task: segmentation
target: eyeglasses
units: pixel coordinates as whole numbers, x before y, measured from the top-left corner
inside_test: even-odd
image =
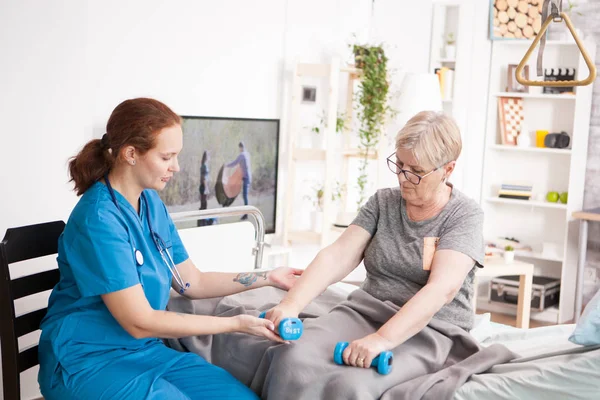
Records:
[[[397,165],[395,161],[391,161],[393,156],[394,158],[396,153],[392,153],[387,159],[387,164],[389,168],[394,174],[398,175],[403,172],[405,178],[411,183],[415,185],[419,184],[421,180],[441,168],[444,164],[421,176],[410,171],[403,169]]]

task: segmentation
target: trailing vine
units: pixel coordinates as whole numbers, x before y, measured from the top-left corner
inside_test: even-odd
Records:
[[[367,170],[371,151],[375,149],[378,143],[385,124],[387,114],[392,111],[388,104],[389,83],[387,79],[387,64],[388,60],[381,45],[377,46],[367,46],[353,45],[356,67],[362,70],[362,77],[358,86],[358,91],[356,95],[358,102],[357,107],[357,117],[360,122],[359,132],[360,148],[365,152],[359,167],[359,176],[357,180],[357,184],[359,191],[359,198],[357,204],[359,210],[367,198]]]

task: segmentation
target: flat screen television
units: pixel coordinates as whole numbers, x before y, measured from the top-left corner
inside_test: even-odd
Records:
[[[260,209],[265,218],[265,233],[274,233],[276,224],[277,186],[277,174],[279,143],[279,119],[254,119],[211,117],[182,116],[183,148],[178,158],[180,169],[159,194],[171,213],[196,210],[251,205]],[[239,221],[244,216],[199,221],[198,225],[206,225]]]

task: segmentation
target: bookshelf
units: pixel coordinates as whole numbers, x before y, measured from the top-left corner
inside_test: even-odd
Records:
[[[570,215],[583,207],[583,199],[592,96],[592,85],[576,87],[573,94],[544,94],[541,87],[529,87],[526,93],[508,92],[508,64],[518,64],[530,45],[531,41],[492,41],[489,83],[482,179],[480,202],[485,213],[484,234],[487,241],[503,237],[515,237],[522,243],[532,247],[532,251],[518,251],[515,257],[535,264],[535,275],[548,276],[561,280],[560,306],[540,313],[532,313],[531,318],[554,323],[565,323],[573,319],[578,251],[578,224]],[[498,103],[501,97],[522,97],[524,122],[530,138],[530,145],[525,147],[502,144]],[[574,41],[547,41],[544,56],[544,68],[575,68],[578,78],[587,76],[588,71],[584,61]],[[565,131],[570,135],[570,145],[565,149],[536,147],[535,133],[538,129],[554,133]],[[512,181],[527,182],[533,186],[531,199],[527,200],[499,198],[498,191],[503,183]],[[568,204],[546,202],[547,191],[568,192]],[[584,44],[591,58],[595,60],[595,43],[590,39],[585,39]],[[530,79],[536,79],[536,58],[534,53],[529,64]],[[545,245],[558,250],[553,254],[547,254],[542,251]],[[495,305],[493,311],[511,313],[510,309]],[[487,290],[483,285],[477,289],[481,296]]]

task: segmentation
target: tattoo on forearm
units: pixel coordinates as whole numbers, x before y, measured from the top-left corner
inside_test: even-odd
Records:
[[[267,272],[259,272],[257,273],[239,273],[233,280],[234,282],[238,282],[243,285],[247,287],[251,286],[254,283],[259,279],[257,278],[261,278],[265,280],[267,279]]]

